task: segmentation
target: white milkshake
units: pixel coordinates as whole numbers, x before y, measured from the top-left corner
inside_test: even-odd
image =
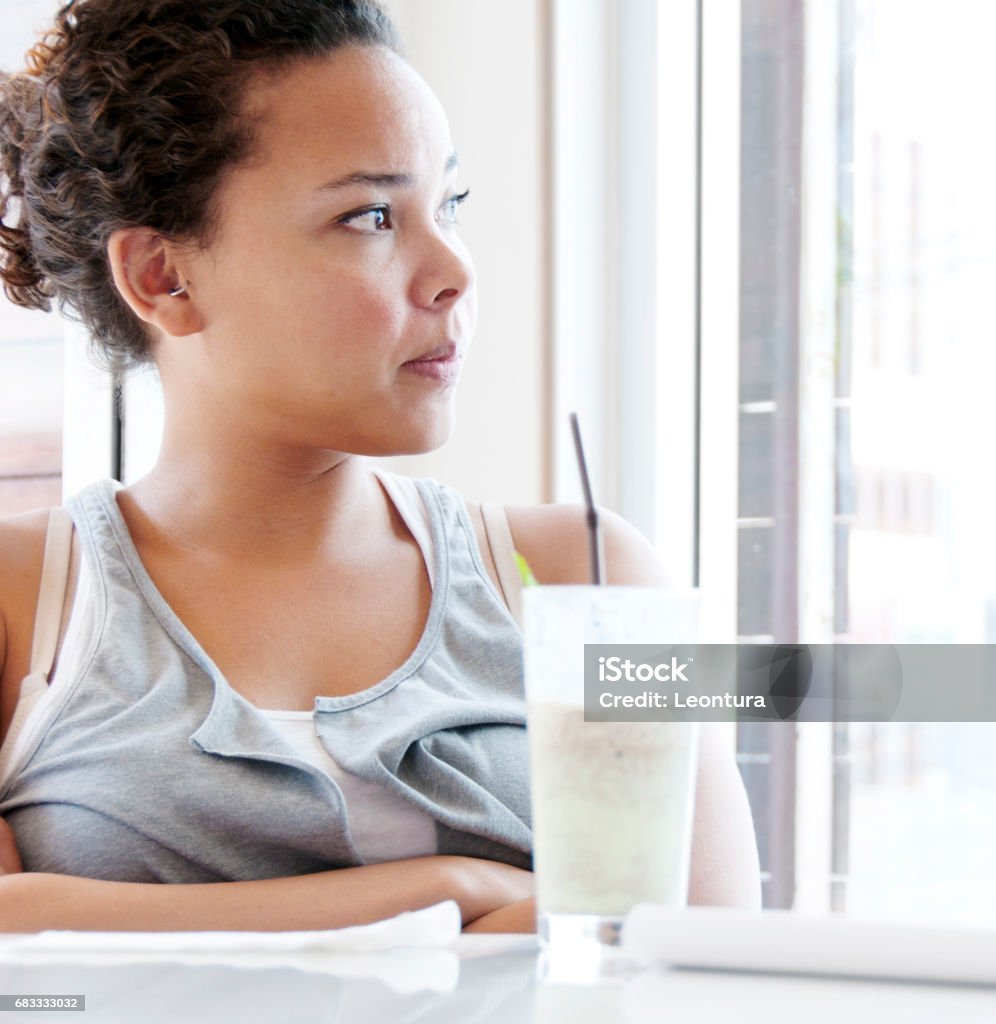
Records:
[[[568,913],[623,917],[636,902],[649,901],[682,906],[687,898],[689,842],[695,773],[696,724],[679,722],[584,722],[583,709],[563,704],[536,702],[528,706],[532,795],[534,815],[534,865],[537,876],[537,901],[539,914]]]

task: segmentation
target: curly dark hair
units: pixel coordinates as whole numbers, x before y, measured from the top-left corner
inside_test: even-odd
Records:
[[[60,9],[52,29],[26,54],[26,72],[0,75],[0,272],[8,298],[21,306],[50,310],[52,301],[85,325],[102,360],[117,370],[150,361],[149,340],[144,326],[122,300],[112,280],[107,251],[109,235],[124,227],[147,226],[172,242],[202,244],[211,240],[215,194],[225,173],[252,153],[252,126],[240,109],[249,76],[301,59],[322,57],[348,44],[383,46],[401,54],[403,49],[393,25],[376,0],[72,0]]]

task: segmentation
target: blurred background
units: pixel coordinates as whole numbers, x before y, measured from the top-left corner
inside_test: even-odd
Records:
[[[708,640],[752,642],[990,643],[996,640],[996,490],[986,454],[996,415],[988,390],[996,369],[996,139],[986,126],[996,85],[996,5],[967,0],[673,0],[389,0],[412,59],[446,107],[472,201],[462,208],[463,233],[478,265],[481,324],[461,390],[457,434],[440,453],[392,464],[402,471],[437,476],[477,498],[516,502],[578,500],[565,417],[579,409],[602,503],[626,515],[657,545],[676,586],[702,586]],[[731,735],[755,813],[767,906],[905,920],[996,925],[996,724],[743,724]],[[136,479],[154,460],[161,410],[154,374],[114,381],[89,364],[80,330],[54,314],[27,313],[0,299],[0,515],[54,503],[97,476]],[[0,0],[0,67],[15,68],[56,5],[35,0]]]

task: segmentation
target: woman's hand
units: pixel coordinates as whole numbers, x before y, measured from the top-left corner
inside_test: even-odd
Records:
[[[3,818],[0,818],[0,876],[23,872],[23,866],[17,849],[13,831]]]
[[[519,928],[486,927],[483,923],[497,915],[504,915],[512,909],[526,903],[533,904],[534,876],[532,872],[499,862],[475,858],[450,858],[458,874],[457,889],[462,895],[460,899],[465,930],[494,931],[513,931]],[[535,925],[523,930],[534,931]],[[505,918],[497,917],[498,924]]]
[[[466,933],[534,933],[536,929],[536,914],[535,899],[531,897],[503,907],[476,920],[462,930]]]

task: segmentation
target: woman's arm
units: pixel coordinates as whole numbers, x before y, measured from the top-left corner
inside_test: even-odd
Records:
[[[3,818],[0,818],[0,877],[9,874],[17,873],[23,870],[13,831]]]
[[[498,862],[455,856],[431,856],[279,879],[196,884],[150,884],[105,881],[46,873],[14,873],[0,876],[0,932],[32,932],[45,929],[132,931],[215,930],[317,930],[364,924],[451,899],[458,901],[464,925],[533,895],[533,874]]]
[[[15,710],[22,678],[28,674],[35,608],[37,601],[48,516],[47,509],[0,519],[0,743],[4,738]]]
[[[734,757],[732,745],[727,740],[723,724],[704,722],[699,724],[699,752],[690,867],[689,904],[761,909],[760,867],[751,813],[746,794]]]

